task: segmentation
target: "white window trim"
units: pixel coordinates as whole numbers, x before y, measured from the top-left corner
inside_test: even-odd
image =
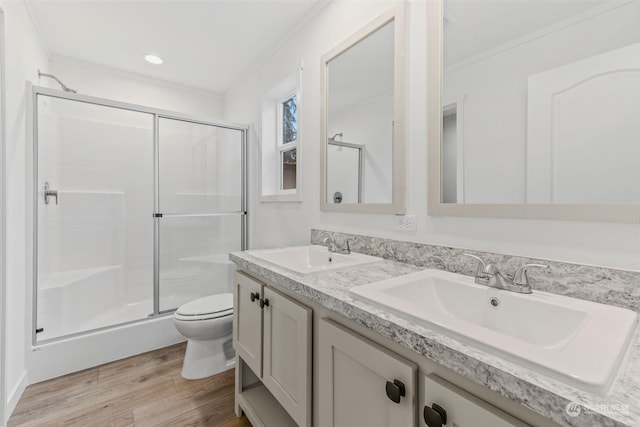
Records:
[[[262,154],[260,175],[260,202],[302,202],[302,161],[301,143],[302,139],[301,119],[302,103],[301,89],[302,73],[302,64],[297,75],[293,75],[281,82],[268,92],[263,98],[262,106],[263,110],[262,143]],[[297,111],[296,109],[298,127],[296,140],[283,145],[282,126],[282,103],[295,95],[297,99]],[[282,177],[283,173],[282,152],[296,148],[296,189],[282,190]],[[263,181],[265,171],[274,179],[278,188],[266,194]],[[265,159],[265,153],[272,149],[277,158],[272,161]],[[269,114],[265,114],[265,109],[272,108],[272,113],[275,118],[275,123],[271,122],[274,118]],[[267,116],[267,122],[263,121]],[[272,176],[270,171],[276,174]]]

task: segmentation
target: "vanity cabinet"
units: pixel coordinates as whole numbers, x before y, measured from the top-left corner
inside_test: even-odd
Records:
[[[311,344],[312,310],[244,274],[236,272],[234,283],[234,329],[233,340],[236,353],[238,371],[248,368],[253,372],[239,372],[238,391],[243,401],[239,404],[245,412],[251,412],[250,406],[275,400],[298,426],[311,426]],[[274,414],[275,426],[286,425],[286,421],[280,420]],[[246,379],[254,375],[257,381],[245,386]],[[258,389],[263,393],[269,393],[269,396],[259,396]],[[268,426],[268,422],[262,419],[263,425]],[[281,408],[271,408],[276,412]],[[251,420],[256,425],[259,420]]]
[[[242,272],[236,272],[234,283],[234,326],[233,339],[236,352],[236,414],[240,416],[244,412],[255,427],[440,427],[438,407],[447,413],[447,423],[442,426],[475,427],[559,427],[555,422],[512,401],[389,339],[372,329],[266,279],[258,280]]]
[[[528,425],[518,420],[510,415],[454,385],[433,374],[425,375],[420,373],[419,427],[441,427],[446,424],[461,427],[528,427]]]
[[[364,338],[357,335],[340,325],[328,319],[321,319],[319,326],[318,352],[319,410],[319,427],[351,427],[358,426],[377,427],[400,426],[407,427],[416,426],[416,385],[417,365]]]

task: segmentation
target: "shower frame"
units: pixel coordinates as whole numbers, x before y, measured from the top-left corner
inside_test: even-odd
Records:
[[[247,148],[248,126],[231,122],[217,120],[213,121],[190,115],[141,105],[37,86],[27,82],[27,93],[31,93],[28,99],[28,125],[32,146],[33,172],[31,189],[33,193],[31,198],[33,219],[32,228],[32,269],[32,311],[31,322],[32,346],[37,346],[120,326],[148,321],[146,320],[173,313],[176,309],[160,310],[160,253],[159,249],[160,229],[160,219],[165,218],[192,217],[241,216],[240,237],[241,250],[248,249],[248,184],[247,175],[248,169]],[[145,318],[129,321],[61,336],[37,342],[38,284],[38,199],[40,195],[38,168],[38,103],[36,98],[40,95],[89,104],[148,114],[153,117],[153,217],[154,221],[153,232],[153,312]],[[189,123],[234,130],[241,132],[241,196],[240,211],[196,214],[168,214],[160,212],[159,193],[159,123],[160,119],[170,119]]]

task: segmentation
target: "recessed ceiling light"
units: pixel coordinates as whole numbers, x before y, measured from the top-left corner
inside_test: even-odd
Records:
[[[149,55],[145,55],[144,59],[148,62],[155,65],[159,65],[163,63],[163,60],[159,56],[151,54],[147,54]]]

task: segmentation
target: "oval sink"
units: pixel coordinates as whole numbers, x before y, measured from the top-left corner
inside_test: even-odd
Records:
[[[252,251],[251,255],[275,265],[303,275],[313,273],[332,271],[364,264],[380,261],[381,258],[355,253],[345,254],[331,253],[326,247],[317,245],[310,246],[288,247],[289,248],[260,250]]]
[[[438,270],[425,270],[416,273],[352,288],[350,292],[357,298],[389,310],[399,316],[473,344],[582,389],[602,393],[610,387],[627,348],[637,322],[637,314],[629,310],[543,292],[523,294],[477,285],[472,277]]]

